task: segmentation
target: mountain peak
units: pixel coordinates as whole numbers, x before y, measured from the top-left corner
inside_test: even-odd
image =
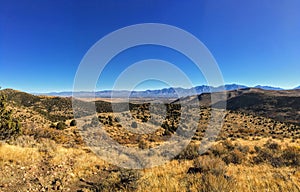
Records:
[[[76,92],[78,97],[94,97],[94,96],[98,97],[109,98],[113,95],[115,97],[125,97],[129,95],[132,97],[142,97],[146,98],[155,97],[165,97],[174,98],[188,96],[196,94],[216,92],[219,92],[224,90],[228,91],[237,90],[248,88],[255,88],[265,90],[284,90],[283,88],[277,87],[258,85],[254,87],[250,87],[243,85],[232,83],[233,84],[228,84],[216,87],[205,85],[201,85],[190,88],[172,87],[154,90],[137,91],[119,90],[111,90],[92,92]],[[71,92],[50,93],[36,94],[39,95],[46,95],[57,96],[68,97],[73,95],[73,92],[69,91]],[[300,89],[300,85],[299,87],[294,89]]]
[[[278,87],[266,86],[258,85],[253,88],[258,88],[266,90],[284,90],[282,88]]]

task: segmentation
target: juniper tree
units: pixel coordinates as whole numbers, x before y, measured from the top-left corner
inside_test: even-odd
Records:
[[[4,95],[0,95],[0,140],[6,140],[15,137],[19,136],[21,133],[21,125],[18,120],[13,118],[12,114],[12,110],[8,110],[7,107],[7,97]]]

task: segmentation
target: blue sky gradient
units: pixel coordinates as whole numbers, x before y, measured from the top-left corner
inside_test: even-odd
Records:
[[[214,56],[223,74],[225,83],[237,83],[252,86],[258,84],[292,88],[300,85],[299,73],[300,69],[300,0],[283,1],[279,0],[209,0],[205,1],[193,0],[187,2],[176,0],[169,1],[153,0],[149,1],[133,0],[122,1],[118,0],[101,1],[65,0],[28,0],[24,1],[16,0],[0,0],[0,86],[12,88],[30,92],[43,92],[72,90],[74,77],[78,66],[82,58],[91,46],[104,36],[113,31],[126,26],[141,23],[162,23],[176,26],[191,33],[204,43]],[[100,78],[105,79],[97,84],[99,90],[111,88],[113,81],[121,71],[131,64],[141,59],[164,59],[177,65],[187,74],[195,85],[205,84],[205,79],[194,70],[192,63],[181,55],[165,48],[150,46],[133,48],[119,55],[113,59]],[[147,83],[147,86],[139,88],[149,89],[160,88],[161,84]]]

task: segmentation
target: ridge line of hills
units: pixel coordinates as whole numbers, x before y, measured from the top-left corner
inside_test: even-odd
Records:
[[[60,92],[38,93],[34,93],[34,95],[42,95],[53,96],[68,97],[73,96],[74,93],[76,97],[96,97],[105,98],[110,97],[113,93],[113,97],[120,97],[120,98],[129,96],[134,98],[135,97],[139,98],[148,97],[163,97],[176,98],[180,95],[182,97],[194,95],[195,93],[198,94],[206,93],[217,92],[224,90],[229,91],[241,89],[246,88],[257,88],[265,90],[285,90],[285,89],[278,87],[266,86],[258,85],[254,87],[244,86],[246,85],[232,84],[225,84],[227,85],[216,87],[206,85],[196,86],[192,88],[180,88],[182,87],[172,88],[174,87],[160,89],[140,91],[117,90],[116,91],[110,90],[98,91],[94,92],[82,91],[75,92],[69,91]],[[300,85],[299,87],[290,90],[300,89]]]
[[[300,89],[294,90],[265,90],[257,88],[244,88],[241,89],[226,91],[227,97],[227,110],[262,116],[273,119],[277,121],[299,125],[300,125]],[[9,102],[18,108],[21,107],[29,108],[34,111],[40,114],[51,121],[58,121],[66,118],[69,119],[73,117],[72,98],[70,97],[42,96],[38,96],[23,92],[12,90],[14,89],[6,89],[0,90],[0,94],[6,94]],[[199,105],[205,107],[214,107],[218,106],[218,103],[211,103],[211,94],[218,94],[219,92],[213,93],[204,93],[190,96],[182,97],[176,100],[172,99],[168,100],[163,99],[165,103],[179,105],[184,104],[196,99],[199,101]],[[95,103],[96,109],[98,113],[105,112],[112,112],[112,107],[110,102],[100,100],[96,100]],[[138,103],[135,103],[130,100],[129,105],[133,106],[149,102],[146,98],[146,100],[141,99]],[[126,109],[126,102],[117,102],[119,110]],[[93,104],[93,102],[83,101],[79,100],[77,101],[85,103],[83,106]]]

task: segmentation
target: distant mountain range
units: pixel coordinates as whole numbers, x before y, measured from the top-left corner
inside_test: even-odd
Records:
[[[223,86],[216,87],[204,85],[198,86],[191,88],[167,88],[155,90],[135,91],[120,90],[114,91],[110,90],[91,92],[82,91],[80,92],[74,92],[70,91],[66,92],[59,92],[41,93],[37,93],[34,95],[45,95],[52,96],[69,97],[73,95],[73,93],[77,97],[89,97],[108,98],[112,96],[120,98],[127,97],[129,96],[133,98],[149,98],[154,97],[171,98],[175,98],[189,96],[196,94],[216,92],[223,90],[227,90],[228,91],[249,88],[248,86],[235,84],[227,84]],[[278,87],[264,86],[258,85],[253,88],[257,88],[265,90],[285,90]],[[300,85],[299,87],[294,89],[300,89]]]
[[[300,115],[299,111],[300,107],[300,89],[286,90],[267,90],[256,88],[240,88],[240,86],[234,85],[228,85],[224,88],[231,88],[236,90],[227,91],[226,108],[231,111],[241,112],[245,114],[250,114],[258,117],[262,116],[277,121],[293,124],[300,126]],[[55,122],[72,118],[74,114],[73,109],[74,102],[80,105],[80,115],[90,115],[90,109],[94,107],[98,113],[109,112],[113,112],[112,104],[108,101],[102,100],[100,99],[95,102],[88,102],[94,100],[74,100],[73,102],[71,97],[51,97],[37,96],[23,92],[10,89],[0,90],[0,95],[5,94],[9,102],[8,103],[13,105],[21,110],[25,108],[29,110],[30,114],[38,114],[44,118]],[[190,96],[168,100],[168,99],[157,98],[153,99],[164,103],[186,105],[195,103],[195,101],[199,102],[199,106],[206,108],[207,107],[213,107],[215,108],[222,107],[224,101],[219,101],[215,103],[211,100],[211,93],[203,93]],[[127,101],[117,100],[114,110],[120,112],[128,110],[128,103]],[[150,100],[137,98],[137,100],[133,99],[130,101],[129,106],[132,108],[142,103],[148,102]],[[282,127],[282,131],[291,132],[286,127]],[[171,91],[170,88],[160,92]],[[208,88],[203,85],[202,89],[206,90]],[[213,93],[217,97],[219,93]],[[27,118],[27,116],[23,116],[23,118]]]
[[[279,87],[277,87],[265,86],[258,85],[253,88],[258,88],[266,90],[285,90]]]

